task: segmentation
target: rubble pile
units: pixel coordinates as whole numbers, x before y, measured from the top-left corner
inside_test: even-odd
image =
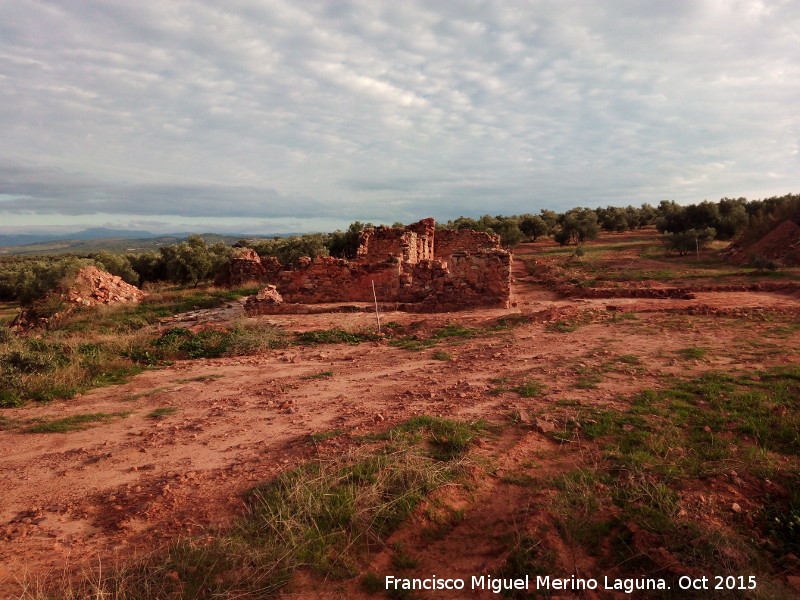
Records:
[[[16,333],[23,333],[32,329],[50,327],[79,307],[132,303],[139,303],[147,294],[135,286],[127,283],[119,277],[91,265],[80,269],[69,283],[63,285],[22,310],[8,325]],[[58,306],[58,311],[52,312],[52,305]]]
[[[117,276],[92,266],[87,266],[79,270],[72,281],[62,295],[62,299],[68,304],[85,306],[104,305],[120,303],[138,303],[147,295],[137,287],[127,283]]]

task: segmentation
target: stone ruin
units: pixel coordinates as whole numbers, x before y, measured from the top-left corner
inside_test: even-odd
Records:
[[[253,250],[239,251],[227,265],[226,284],[234,286],[253,280],[274,286],[247,300],[246,309],[249,314],[272,314],[280,312],[299,312],[297,305],[354,302],[373,302],[373,285],[378,302],[386,309],[433,312],[479,307],[509,307],[512,254],[500,248],[499,236],[468,230],[435,230],[435,219],[429,218],[402,228],[378,227],[364,230],[355,259],[351,260],[325,256],[301,259],[296,267],[281,264],[273,257],[260,258]]]

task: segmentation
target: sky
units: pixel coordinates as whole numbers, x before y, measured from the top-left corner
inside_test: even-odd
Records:
[[[171,231],[262,233],[334,230],[356,220],[384,223],[539,211],[675,200],[683,204],[727,197],[759,198],[800,192],[800,3],[796,0],[527,0],[363,0],[195,0],[0,0],[0,233],[70,230],[93,226]]]

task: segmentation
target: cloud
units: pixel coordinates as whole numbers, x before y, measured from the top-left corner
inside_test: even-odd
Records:
[[[723,0],[584,2],[545,0],[538,2],[380,3],[364,1],[252,2],[89,0],[81,3],[31,2],[5,6],[0,24],[0,128],[5,134],[0,163],[0,213],[19,215],[131,215],[174,217],[276,217],[402,220],[421,216],[530,211],[543,207],[651,202],[666,198],[693,201],[730,195],[762,196],[798,190],[800,133],[800,8],[796,3]]]

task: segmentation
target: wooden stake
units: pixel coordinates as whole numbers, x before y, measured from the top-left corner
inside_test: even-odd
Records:
[[[376,293],[375,289],[374,280],[371,280],[374,300],[376,317],[377,327],[377,332],[381,334],[381,329],[379,313]]]

